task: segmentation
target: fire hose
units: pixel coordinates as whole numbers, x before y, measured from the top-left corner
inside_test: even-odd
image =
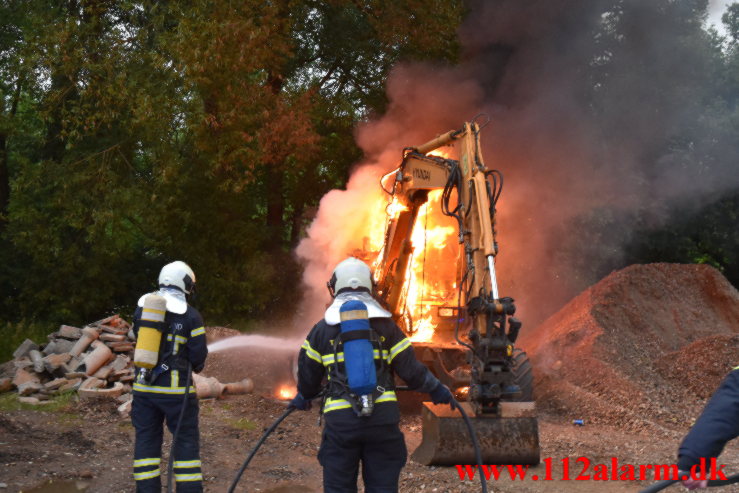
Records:
[[[640,491],[639,493],[656,493],[680,481],[680,479],[670,479],[672,480],[667,480],[656,483]],[[707,483],[707,487],[713,487],[724,486],[736,483],[739,483],[739,474],[735,474],[728,477],[724,480],[709,480]],[[677,476],[687,475],[688,473],[680,471]]]
[[[258,450],[268,437],[286,417],[292,413],[296,408],[289,407],[265,432],[250,453],[242,465],[229,488],[227,493],[233,493],[241,478],[241,477]],[[482,458],[478,440],[468,416],[457,400],[452,399],[452,406],[461,413],[469,432],[470,436],[475,452],[476,461],[480,472],[481,488],[482,493],[488,493],[485,475],[482,468]]]
[[[167,489],[168,493],[173,493],[173,475],[174,455],[175,447],[187,405],[187,403],[189,396],[189,391],[192,367],[191,363],[189,361],[187,367],[185,390],[182,405],[175,430],[172,440],[168,461]]]
[[[242,465],[229,488],[227,493],[233,493],[240,480],[243,473],[258,450],[267,438],[287,416],[297,408],[290,406],[264,433]]]
[[[488,493],[485,475],[482,466],[482,457],[477,437],[469,417],[456,399],[452,398],[452,406],[460,412],[466,424],[475,452],[475,457],[479,471],[479,475],[481,483],[481,493]]]

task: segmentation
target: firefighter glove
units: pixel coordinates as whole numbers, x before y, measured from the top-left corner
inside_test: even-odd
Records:
[[[683,486],[689,490],[702,489],[707,487],[707,480],[698,480],[690,478],[692,479],[683,480],[682,482]]]
[[[312,406],[312,400],[307,400],[303,397],[301,393],[297,393],[297,394],[292,400],[288,406],[298,410],[305,411],[309,410]]]
[[[449,404],[454,410],[454,400],[450,390],[446,386],[440,383],[430,392],[430,396],[434,404]]]

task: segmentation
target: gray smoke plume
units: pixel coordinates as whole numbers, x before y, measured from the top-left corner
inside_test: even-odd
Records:
[[[387,90],[390,103],[386,114],[357,128],[357,141],[367,156],[352,175],[346,189],[328,194],[297,255],[306,263],[307,304],[318,317],[326,300],[325,285],[334,264],[360,245],[347,225],[378,213],[366,209],[365,194],[377,192],[377,177],[397,166],[402,148],[422,143],[484,111],[492,120],[482,133],[483,155],[488,166],[502,171],[506,182],[498,208],[500,292],[517,300],[520,316],[530,329],[582,289],[595,282],[607,266],[619,266],[622,248],[637,225],[658,224],[675,203],[699,205],[739,186],[739,150],[719,109],[713,110],[717,61],[711,56],[709,36],[701,29],[707,6],[707,0],[530,0],[481,0],[470,4],[470,14],[459,32],[464,47],[463,62],[453,68],[419,64],[397,66],[388,79]]]

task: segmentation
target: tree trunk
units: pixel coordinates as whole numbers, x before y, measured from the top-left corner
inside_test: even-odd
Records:
[[[10,200],[10,178],[9,167],[8,144],[8,136],[6,132],[0,133],[0,230],[4,229],[5,225],[7,221],[6,216]],[[16,114],[22,89],[24,79],[21,75],[17,80],[9,115],[11,122]]]
[[[267,213],[266,217],[270,244],[276,246],[282,246],[284,242],[284,229],[283,218],[285,209],[283,192],[284,186],[284,179],[283,172],[272,163],[267,163],[266,183]]]

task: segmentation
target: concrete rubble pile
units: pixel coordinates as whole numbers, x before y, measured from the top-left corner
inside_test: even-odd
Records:
[[[43,404],[56,394],[71,390],[76,391],[81,399],[117,399],[124,404],[129,400],[134,374],[132,359],[135,341],[130,325],[116,314],[81,328],[65,325],[60,326],[58,330],[48,336],[49,343],[38,345],[27,338],[14,352],[15,377],[0,380],[0,391],[16,389],[19,395],[19,401],[28,404]]]
[[[52,397],[66,391],[76,391],[81,400],[101,399],[116,400],[120,403],[119,412],[124,415],[130,412],[132,386],[134,378],[133,358],[135,339],[131,325],[116,314],[81,328],[65,325],[60,326],[58,330],[48,336],[49,343],[39,345],[27,339],[13,352],[15,371],[14,378],[0,378],[0,393],[15,389],[19,395],[19,401],[27,404],[42,405],[50,401]],[[226,394],[243,394],[253,391],[253,382],[248,378],[236,383],[222,384],[214,378],[208,378],[197,375],[193,381],[199,398],[218,398]]]

